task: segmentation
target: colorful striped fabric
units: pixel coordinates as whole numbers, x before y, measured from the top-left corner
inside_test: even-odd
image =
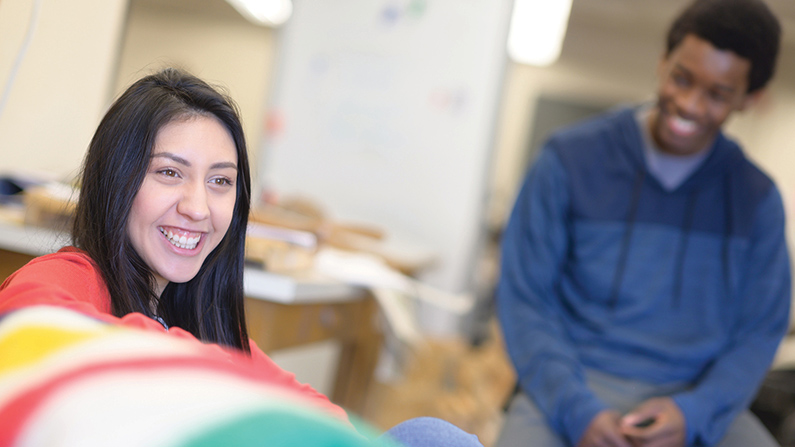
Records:
[[[261,382],[240,363],[233,362],[200,344],[156,333],[111,325],[66,309],[38,305],[0,316],[0,446],[60,447],[129,446],[167,447],[250,446],[386,446],[386,440],[374,440],[375,430],[365,426],[356,431],[341,421],[308,405],[298,395]]]

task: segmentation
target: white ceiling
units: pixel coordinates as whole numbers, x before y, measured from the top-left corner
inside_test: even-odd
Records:
[[[224,19],[245,20],[235,9],[224,0],[130,0],[130,8],[144,8],[149,10],[185,14],[199,15]]]
[[[571,19],[571,24],[575,26],[584,23],[600,24],[604,27],[613,29],[617,32],[625,32],[629,35],[649,33],[656,33],[664,31],[680,10],[690,3],[690,0],[573,0]],[[765,0],[771,9],[775,12],[781,21],[784,33],[784,40],[791,45],[795,45],[795,0]]]
[[[573,0],[570,20],[560,62],[578,66],[603,67],[606,72],[614,71],[616,65],[632,70],[647,70],[654,67],[664,48],[665,35],[671,22],[691,0]],[[776,79],[795,74],[795,0],[767,0],[767,4],[777,15],[782,25],[782,46],[778,64]]]
[[[689,0],[573,0],[572,15],[572,22],[589,21],[598,21],[607,26],[615,26],[622,29],[648,30],[650,24],[652,29],[664,27]],[[223,18],[237,17],[237,12],[224,0],[131,0],[131,4],[161,9],[167,9],[186,13],[205,14]],[[785,26],[788,41],[795,41],[795,8],[795,0],[767,0],[767,2],[780,18]]]
[[[561,62],[583,60],[590,66],[607,66],[612,63],[629,64],[628,69],[644,67],[655,63],[663,46],[665,33],[669,24],[677,14],[691,0],[573,0],[570,22],[563,48]],[[131,8],[143,8],[181,14],[196,14],[224,20],[235,20],[246,21],[224,0],[130,0]],[[795,0],[766,0],[779,17],[783,27],[783,39],[782,56],[779,62],[779,72],[795,73]],[[626,58],[619,53],[636,55],[628,63]],[[650,48],[655,49],[647,57]]]

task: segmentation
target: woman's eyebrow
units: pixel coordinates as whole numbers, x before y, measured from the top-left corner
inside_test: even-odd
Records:
[[[181,164],[187,167],[191,167],[191,163],[187,160],[175,154],[168,152],[158,152],[160,153],[153,154],[151,158],[167,158],[172,160],[177,163]],[[237,170],[237,164],[232,162],[216,162],[209,167],[212,169],[224,169],[229,168]]]
[[[167,158],[172,160],[177,163],[181,164],[185,166],[190,167],[191,163],[185,159],[175,154],[168,152],[158,152],[160,153],[153,154],[151,158]]]
[[[230,162],[217,162],[219,163],[215,163],[210,166],[211,169],[221,169],[230,168],[236,170],[237,170],[237,166],[236,163]]]

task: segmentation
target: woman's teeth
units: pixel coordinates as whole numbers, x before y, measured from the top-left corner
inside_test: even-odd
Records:
[[[181,236],[173,234],[171,231],[160,228],[161,233],[165,235],[168,240],[174,245],[179,248],[188,249],[194,249],[197,245],[200,240],[201,236],[191,237]]]

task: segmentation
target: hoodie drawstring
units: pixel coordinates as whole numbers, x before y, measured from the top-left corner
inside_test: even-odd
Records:
[[[627,218],[627,228],[623,238],[622,244],[615,275],[614,277],[611,295],[609,305],[611,309],[615,307],[623,278],[629,250],[629,246],[633,232],[642,189],[646,174],[642,169],[638,171],[633,188],[632,200]]]
[[[609,302],[611,309],[616,307],[626,267],[632,235],[636,222],[637,213],[643,184],[646,175],[644,171],[640,170],[634,182],[632,200],[627,218],[627,228],[623,238]],[[681,301],[686,256],[691,229],[693,224],[696,201],[698,194],[697,189],[689,192],[685,206],[684,217],[677,258],[673,286],[673,308],[679,308]],[[730,291],[729,254],[728,256],[730,234],[732,226],[729,187],[728,179],[725,179],[725,225],[722,249],[722,260],[727,293]]]
[[[729,260],[729,254],[730,244],[733,228],[732,198],[731,189],[730,172],[724,176],[724,210],[725,214],[724,221],[724,235],[722,243],[722,248],[721,255],[723,267],[724,286],[727,299],[731,300],[732,290],[732,275]]]
[[[692,227],[697,191],[692,189],[688,195],[679,247],[679,251],[676,268],[673,293],[673,307],[678,310],[681,300],[684,266],[690,231]]]

